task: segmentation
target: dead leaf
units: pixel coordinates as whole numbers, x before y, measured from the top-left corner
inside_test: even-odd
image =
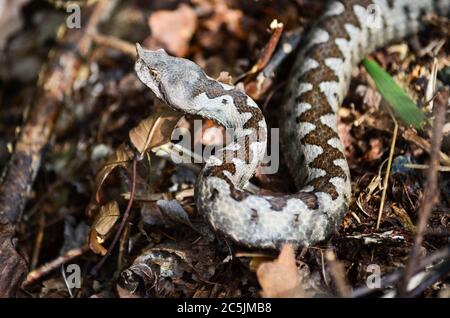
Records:
[[[275,18],[270,25],[270,27],[272,34],[270,39],[263,49],[257,62],[247,74],[254,74],[260,71],[266,67],[270,60],[276,48],[282,34],[284,28],[283,23],[279,23]]]
[[[216,80],[222,83],[230,85],[233,85],[233,81],[232,77],[229,73],[225,71],[221,71],[217,79]]]
[[[177,223],[181,223],[186,225],[194,229],[194,228],[191,222],[187,213],[181,205],[175,200],[158,200],[156,203],[159,208],[161,209],[165,216],[169,218],[171,222]]]
[[[207,29],[217,34],[222,26],[225,26],[228,31],[232,34],[239,38],[244,39],[247,35],[246,30],[242,28],[242,24],[241,22],[244,16],[243,11],[236,9],[231,9],[225,2],[221,1],[215,1],[212,8],[213,12],[211,18],[204,21],[203,26]]]
[[[100,211],[91,227],[91,231],[89,237],[89,245],[92,251],[98,254],[105,255],[107,251],[101,244],[103,243],[104,239],[110,231],[116,222],[120,215],[119,207],[116,201],[112,201],[100,207]]]
[[[262,289],[261,293],[262,297],[269,298],[273,297],[278,298],[301,297],[305,297],[306,295],[305,291],[302,286],[302,281],[296,263],[294,251],[293,247],[290,245],[284,245],[277,259],[271,262],[262,263],[258,268],[256,274]]]
[[[107,235],[116,222],[120,215],[119,207],[116,201],[112,201],[102,206],[98,215],[92,226],[96,230],[99,235],[103,236],[103,237]]]
[[[377,138],[371,138],[369,142],[370,144],[370,149],[369,151],[365,153],[364,158],[365,161],[370,162],[374,161],[380,158],[381,158],[384,153],[383,144],[381,140]]]
[[[126,165],[131,159],[132,154],[123,146],[119,146],[115,152],[113,156],[98,172],[96,176],[95,183],[95,197],[96,203],[101,203],[100,195],[100,191],[101,187],[106,179],[112,171],[116,168],[121,166],[126,168]],[[88,211],[92,210],[92,208],[88,208]],[[93,203],[95,202],[91,202],[91,205],[94,206]]]
[[[399,207],[394,204],[391,205],[392,210],[397,217],[399,217],[399,218],[405,227],[406,228],[413,233],[416,233],[416,227],[412,221],[408,214],[404,209]]]
[[[174,129],[180,119],[184,115],[180,113],[172,111],[166,111],[161,113],[157,113],[141,121],[138,126],[129,131],[129,137],[131,142],[136,148],[142,156],[147,150],[160,146],[166,143],[170,142],[173,129]]]
[[[195,11],[189,6],[185,4],[181,4],[176,10],[161,10],[157,11],[150,16],[148,21],[152,34],[148,44],[151,47],[162,47],[175,56],[182,57],[186,56],[189,50],[189,42],[197,28],[197,17]]]

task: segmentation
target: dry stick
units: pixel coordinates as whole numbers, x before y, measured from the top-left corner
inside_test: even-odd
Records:
[[[72,86],[77,78],[78,71],[83,62],[80,57],[86,57],[90,49],[92,42],[86,32],[92,32],[100,21],[105,7],[109,4],[108,0],[99,1],[91,10],[85,13],[90,16],[86,26],[79,29],[66,29],[62,26],[59,33],[60,48],[53,50],[49,53],[49,64],[40,72],[38,84],[40,89],[36,103],[30,109],[25,123],[21,130],[20,136],[17,142],[0,189],[0,224],[15,223],[19,220],[30,192],[31,187],[41,163],[43,150],[50,140],[57,120],[63,105],[66,94],[71,91]],[[68,51],[66,47],[74,47]]]
[[[49,53],[49,62],[42,70],[39,76],[37,97],[36,101],[29,110],[11,158],[3,174],[0,187],[0,297],[9,297],[14,296],[28,270],[23,258],[17,253],[10,243],[15,231],[15,224],[20,221],[22,213],[31,191],[33,183],[41,164],[43,152],[51,137],[63,105],[65,96],[71,89],[76,79],[79,68],[83,62],[80,57],[86,56],[90,49],[92,42],[87,33],[95,30],[103,15],[114,2],[109,0],[102,0],[83,11],[82,21],[87,21],[81,28],[67,30],[63,25],[58,32],[58,41],[61,45]],[[70,46],[73,50],[67,50]]]
[[[432,133],[432,146],[430,156],[429,171],[428,169],[427,179],[419,213],[419,219],[414,244],[409,256],[404,275],[399,287],[399,294],[402,298],[407,295],[407,290],[408,284],[416,269],[418,261],[420,248],[422,245],[427,224],[434,205],[438,199],[438,170],[440,158],[440,150],[443,138],[443,129],[446,118],[446,112],[449,96],[449,91],[448,89],[441,92],[437,97],[435,101],[434,122]]]
[[[425,164],[414,164],[410,163],[412,164],[404,164],[403,166],[406,168],[421,170],[425,170],[429,169],[429,166]],[[438,169],[438,171],[443,172],[450,172],[450,167],[448,166],[439,166]]]
[[[365,286],[358,287],[352,291],[352,297],[356,298],[363,297],[367,296],[382,289],[394,284],[396,282],[403,276],[404,269],[400,269],[388,274],[381,278],[381,284],[380,289],[375,289]],[[450,245],[449,245],[441,249],[428,256],[420,261],[415,273],[414,274],[420,271],[436,262],[440,261],[443,259],[448,259],[450,255]],[[415,293],[412,290],[411,293]]]
[[[384,207],[386,195],[391,168],[393,157],[394,155],[396,142],[398,134],[398,123],[390,107],[387,107],[388,111],[391,116],[393,120],[395,125],[394,127],[393,138],[391,144],[389,156],[388,163],[386,170],[385,178],[383,184],[383,188],[381,201],[378,216],[376,225],[376,229],[379,230],[379,228]]]
[[[408,293],[408,297],[417,297],[421,294],[432,285],[441,279],[446,277],[450,272],[450,260],[448,259],[443,262],[435,266],[427,275],[420,283],[420,284]]]
[[[404,139],[413,143],[420,148],[424,150],[428,153],[432,152],[431,151],[431,147],[430,143],[426,140],[418,136],[416,132],[410,129],[406,129],[403,133],[402,136]],[[439,154],[441,163],[447,166],[450,165],[450,157],[445,154],[444,152],[440,151]]]
[[[38,230],[35,241],[34,247],[30,264],[30,269],[33,270],[35,269],[38,262],[41,248],[44,237],[45,227],[45,214],[41,213],[39,217],[38,226]]]
[[[81,247],[70,250],[65,254],[49,262],[42,265],[28,274],[24,282],[22,287],[26,287],[30,285],[39,280],[49,273],[59,268],[64,264],[75,259],[75,258],[79,257],[90,250],[88,245],[84,245]]]
[[[136,46],[133,44],[127,41],[122,40],[116,37],[104,35],[102,34],[95,33],[91,35],[93,40],[96,44],[115,49],[128,55],[135,59],[136,56]]]
[[[136,177],[136,171],[137,159],[133,159],[132,166],[132,178],[131,183],[130,198],[125,212],[118,229],[110,246],[109,247],[107,252],[96,266],[91,270],[91,275],[96,276],[98,272],[103,265],[106,260],[110,255],[115,246],[119,239],[129,216],[135,195]]]

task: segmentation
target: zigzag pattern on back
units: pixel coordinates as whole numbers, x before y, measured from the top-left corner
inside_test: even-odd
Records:
[[[169,56],[163,51],[147,51],[138,46],[138,57],[135,68],[140,79],[161,99],[174,109],[212,119],[227,127],[237,128],[236,138],[221,151],[209,158],[197,181],[196,188],[196,200],[198,209],[215,229],[240,244],[260,248],[277,248],[288,242],[297,245],[311,245],[326,239],[339,227],[347,211],[351,195],[350,175],[342,143],[337,132],[337,113],[349,86],[352,69],[367,53],[394,40],[402,38],[419,30],[421,26],[420,17],[427,12],[449,13],[450,0],[373,0],[343,0],[330,2],[320,19],[311,29],[292,69],[286,95],[286,102],[281,106],[282,120],[280,124],[286,160],[300,190],[294,195],[274,196],[253,195],[242,190],[263,158],[266,147],[267,129],[264,117],[254,101],[242,92],[231,86],[220,83],[210,78],[196,65],[190,61]],[[372,21],[368,15],[373,8],[378,10],[380,20]]]

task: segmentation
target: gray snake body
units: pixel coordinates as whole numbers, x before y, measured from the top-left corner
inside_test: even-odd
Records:
[[[416,32],[421,28],[420,16],[428,12],[448,13],[450,9],[450,0],[344,0],[330,2],[320,19],[310,31],[292,69],[285,102],[281,107],[282,120],[280,125],[286,160],[300,190],[295,194],[280,196],[255,195],[241,190],[248,181],[263,158],[266,147],[267,131],[265,119],[254,101],[244,93],[231,86],[220,83],[210,78],[192,61],[170,56],[162,50],[150,51],[137,46],[138,56],[135,67],[138,77],[162,100],[171,107],[186,113],[198,115],[215,120],[226,127],[235,128],[235,139],[220,151],[208,159],[197,180],[196,189],[197,208],[205,215],[212,227],[240,244],[256,248],[279,248],[282,243],[307,246],[325,240],[338,228],[347,212],[351,194],[350,175],[342,144],[337,132],[337,112],[349,87],[352,69],[364,56],[377,48]],[[379,21],[369,21],[369,10],[379,10]]]

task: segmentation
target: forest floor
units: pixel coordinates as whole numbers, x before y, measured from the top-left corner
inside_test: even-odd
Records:
[[[449,176],[450,126],[446,120],[438,170],[436,201],[424,233],[418,226],[429,178],[429,158],[435,144],[430,126],[419,132],[399,122],[398,131],[387,105],[362,65],[354,70],[350,90],[340,110],[339,130],[351,171],[353,199],[344,223],[336,234],[318,246],[296,249],[286,245],[281,252],[248,250],[214,233],[197,212],[194,197],[194,186],[200,164],[176,164],[166,155],[170,148],[170,129],[175,125],[192,136],[192,146],[206,147],[222,142],[224,129],[208,120],[196,132],[192,117],[179,118],[170,113],[138,79],[134,71],[135,42],[150,49],[164,48],[172,55],[189,58],[201,66],[209,76],[241,85],[260,105],[271,128],[282,127],[277,116],[294,54],[279,55],[281,64],[273,59],[279,47],[286,45],[295,47],[304,30],[319,18],[322,1],[153,0],[111,1],[101,0],[90,6],[81,5],[81,28],[62,29],[74,11],[64,6],[64,1],[11,1],[0,17],[0,165],[5,171],[0,189],[0,263],[4,271],[0,279],[0,294],[7,296],[36,297],[261,297],[363,296],[374,292],[381,294],[402,282],[401,269],[411,262],[410,253],[419,235],[423,236],[415,269],[420,270],[440,260],[432,280],[420,280],[406,294],[427,297],[450,297],[450,281],[448,277],[450,226],[450,180]],[[437,71],[437,87],[450,85],[448,19],[427,17],[427,31],[377,51],[371,55],[405,90],[420,105],[425,105],[427,87],[435,67]],[[276,175],[257,174],[251,181],[265,191],[294,192],[294,186],[280,150],[280,166]],[[157,127],[152,133],[155,140],[133,170],[129,145],[149,132],[149,127]],[[389,157],[392,161],[385,196],[383,191]],[[123,229],[119,225],[130,201],[133,197]],[[429,119],[433,120],[432,109],[422,107]],[[118,243],[111,249],[112,241],[119,230]],[[386,278],[376,288],[378,274]],[[273,67],[274,77],[263,73]],[[79,280],[73,280],[79,268]]]

